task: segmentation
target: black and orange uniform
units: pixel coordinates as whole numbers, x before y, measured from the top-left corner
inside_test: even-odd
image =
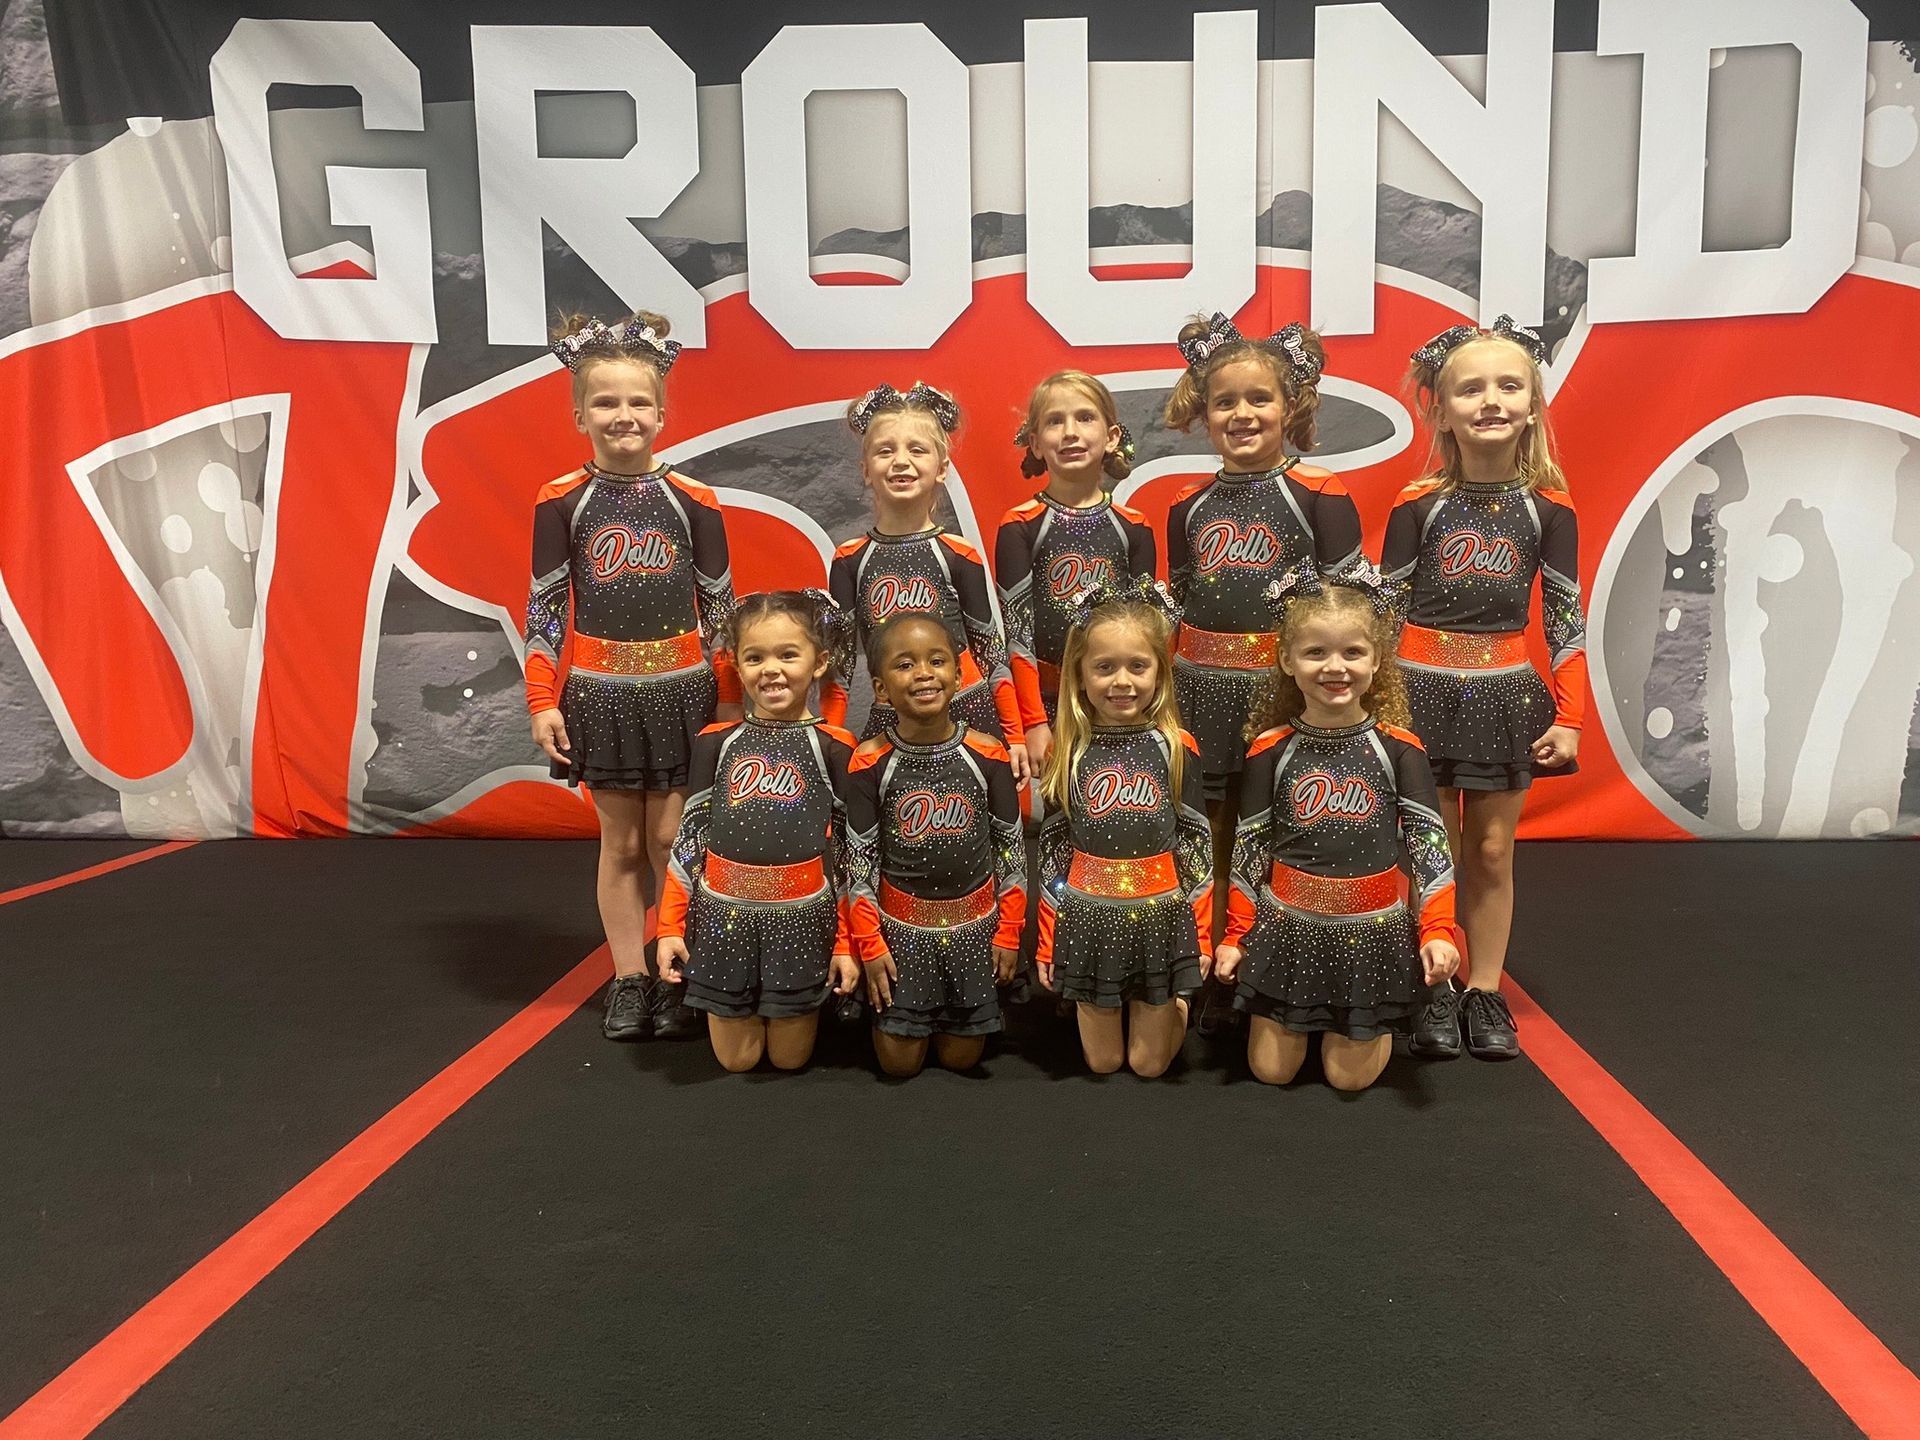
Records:
[[[1535,777],[1574,774],[1577,764],[1541,770],[1530,759],[1531,746],[1550,726],[1582,727],[1587,676],[1584,621],[1579,590],[1577,517],[1566,493],[1531,489],[1526,483],[1445,485],[1432,478],[1407,487],[1397,499],[1386,529],[1381,567],[1403,621],[1397,652],[1407,680],[1414,721],[1440,787],[1490,790],[1525,789]],[[1552,694],[1528,658],[1525,635],[1536,576],[1552,673]]]
[[[1171,780],[1172,752],[1166,736],[1153,725],[1094,727],[1085,750],[1074,765],[1066,810],[1048,812],[1039,832],[1041,886],[1036,964],[1053,964],[1056,986],[1065,999],[1113,1008],[1135,999],[1156,1004],[1197,991],[1202,979],[1200,956],[1210,953],[1209,930],[1212,904],[1211,841],[1202,803],[1199,755],[1191,737],[1181,730],[1182,766],[1177,795]]]
[[[821,721],[781,722],[752,718],[704,728],[693,745],[692,788],[672,850],[658,913],[658,935],[686,938],[686,1004],[726,1018],[798,1016],[819,1008],[828,993],[832,956],[852,953],[835,865],[843,834],[843,801],[852,737]]]
[[[1071,621],[1069,603],[1083,588],[1096,583],[1119,583],[1129,576],[1153,576],[1157,558],[1154,534],[1142,514],[1106,499],[1087,507],[1068,507],[1043,493],[1008,510],[999,527],[994,552],[995,577],[1007,633],[1010,666],[1023,728],[1054,723],[1060,682],[1060,666]]]
[[[663,466],[640,478],[610,474],[590,466],[540,489],[534,512],[531,585],[526,625],[526,685],[529,711],[562,710],[573,761],[554,776],[598,788],[665,790],[687,785],[693,738],[712,718],[716,701],[739,702],[741,690],[731,656],[717,647],[716,636],[735,608],[729,554],[720,505],[711,490]]]
[[[1358,511],[1336,475],[1290,458],[1272,471],[1245,475],[1223,472],[1182,489],[1168,513],[1169,585],[1182,610],[1174,667],[1181,717],[1199,744],[1208,799],[1223,796],[1229,777],[1241,769],[1246,747],[1244,733],[1255,688],[1275,664],[1277,644],[1266,587],[1311,558],[1325,578],[1336,581],[1364,562]]]
[[[1420,743],[1412,733],[1368,718],[1355,725],[1326,730],[1298,721],[1263,732],[1249,749],[1243,778],[1224,943],[1243,947],[1234,1006],[1300,1032],[1325,1030],[1360,1041],[1407,1030],[1426,993],[1417,949],[1429,940],[1452,938],[1454,885],[1450,854],[1433,779]],[[1414,906],[1408,906],[1403,855],[1414,885]]]
[[[999,625],[994,616],[987,573],[978,552],[967,542],[936,527],[909,535],[884,535],[873,531],[837,547],[829,572],[829,594],[856,619],[856,666],[876,626],[899,614],[927,614],[943,621],[955,649],[961,686],[950,707],[954,719],[1008,743],[1023,743],[1023,729]],[[821,686],[822,715],[835,724],[844,723],[851,675],[830,674]],[[861,738],[876,737],[894,724],[893,709],[876,701]]]
[[[993,947],[1017,948],[1025,916],[1025,868],[1019,800],[1006,749],[993,738],[957,723],[951,738],[933,745],[910,744],[889,730],[875,748],[853,756],[846,793],[849,921],[857,957],[866,964],[891,954],[897,970],[890,1006],[875,1018],[878,1029],[906,1037],[983,1035],[1002,1028],[993,968]]]

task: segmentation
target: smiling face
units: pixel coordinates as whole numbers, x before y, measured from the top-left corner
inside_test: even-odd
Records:
[[[1312,616],[1288,627],[1285,647],[1280,656],[1281,668],[1297,682],[1305,701],[1304,717],[1309,724],[1332,727],[1359,722],[1365,710],[1360,701],[1370,688],[1379,661],[1367,622],[1357,615],[1335,611]]]
[[[1098,621],[1087,629],[1080,664],[1080,682],[1094,721],[1103,725],[1128,725],[1144,723],[1161,682],[1159,657],[1151,638],[1137,623],[1124,619]]]
[[[1287,401],[1276,365],[1261,358],[1250,358],[1222,365],[1207,379],[1206,418],[1210,441],[1230,473],[1256,473],[1275,468],[1284,456]]]
[[[1034,454],[1045,464],[1050,475],[1075,482],[1096,481],[1108,455],[1120,444],[1120,427],[1110,421],[1094,398],[1075,386],[1055,384],[1041,399],[1029,433],[1029,444]]]
[[[575,427],[592,442],[596,465],[613,473],[638,474],[652,467],[652,448],[664,422],[661,376],[653,366],[628,359],[609,358],[591,361],[580,374],[575,409]]]
[[[863,471],[865,483],[875,496],[876,512],[885,517],[930,517],[938,487],[946,472],[946,450],[937,421],[923,412],[910,411],[884,415],[874,420],[863,438]]]
[[[737,639],[735,659],[743,690],[756,715],[766,719],[791,721],[805,715],[810,686],[824,674],[830,659],[815,644],[805,627],[791,615],[776,612],[765,614],[745,627]]]
[[[891,705],[901,718],[917,727],[937,726],[947,717],[950,701],[958,686],[958,663],[953,642],[944,625],[930,618],[913,617],[892,624],[883,637],[874,678],[876,697]]]
[[[1452,435],[1464,453],[1497,454],[1503,450],[1516,452],[1534,418],[1537,395],[1534,366],[1525,351],[1510,340],[1487,336],[1461,345],[1449,356],[1441,373],[1435,424],[1440,431]]]

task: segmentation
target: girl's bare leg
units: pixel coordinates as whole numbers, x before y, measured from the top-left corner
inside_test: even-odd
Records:
[[[801,1016],[766,1020],[766,1053],[774,1068],[784,1071],[796,1070],[804,1066],[811,1057],[816,1040],[819,1012],[813,1011]]]
[[[758,1017],[728,1018],[708,1016],[710,1041],[716,1057],[725,1069],[733,1073],[742,1073],[754,1069],[767,1049],[768,1023]]]
[[[1127,1062],[1130,1069],[1144,1078],[1156,1078],[1164,1074],[1180,1051],[1186,1032],[1186,1005],[1179,1000],[1153,1005],[1136,999],[1129,1003],[1129,1035],[1127,1045]]]
[[[889,1033],[876,1028],[872,1033],[876,1056],[884,1073],[895,1078],[909,1078],[919,1073],[924,1066],[929,1048],[929,1037],[908,1037]]]
[[[1365,1089],[1377,1080],[1392,1055],[1392,1036],[1383,1035],[1371,1040],[1353,1040],[1343,1036],[1329,1033],[1323,1035],[1321,1052],[1323,1071],[1329,1085],[1337,1089],[1351,1092]]]
[[[1090,1070],[1097,1074],[1110,1074],[1116,1072],[1125,1064],[1127,1056],[1122,1012],[1119,1008],[1108,1009],[1081,1002],[1076,1007],[1083,1052]]]
[[[1248,1037],[1248,1061],[1256,1078],[1269,1085],[1284,1085],[1293,1079],[1304,1061],[1309,1039],[1307,1035],[1290,1031],[1276,1021],[1264,1016],[1251,1016]]]
[[[601,829],[596,896],[616,975],[625,976],[648,973],[645,949],[648,940],[646,802],[650,797],[639,791],[603,790],[592,794]]]

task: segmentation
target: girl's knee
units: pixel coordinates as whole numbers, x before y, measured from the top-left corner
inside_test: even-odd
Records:
[[[731,1073],[744,1073],[752,1070],[758,1065],[766,1050],[764,1033],[745,1031],[744,1027],[731,1033],[725,1033],[717,1025],[711,1028],[711,1044],[717,1059],[724,1069]]]
[[[1250,1068],[1256,1079],[1266,1084],[1278,1086],[1287,1084],[1298,1074],[1303,1058],[1260,1054],[1250,1048],[1248,1057]]]
[[[1492,834],[1475,837],[1472,847],[1472,858],[1481,870],[1488,873],[1502,873],[1511,867],[1514,850],[1513,836],[1504,834]]]
[[[1083,1042],[1083,1055],[1090,1071],[1096,1074],[1107,1075],[1118,1072],[1125,1064],[1126,1055],[1123,1049],[1089,1045]]]
[[[928,1043],[924,1040],[913,1040],[876,1030],[874,1036],[876,1058],[884,1074],[892,1078],[910,1078],[918,1074],[924,1067]]]
[[[1335,1089],[1350,1093],[1361,1091],[1371,1086],[1383,1072],[1391,1056],[1391,1039],[1385,1036],[1369,1041],[1355,1041],[1329,1035],[1322,1042],[1322,1067],[1327,1083]]]
[[[942,1035],[934,1040],[934,1053],[938,1062],[943,1068],[958,1072],[971,1070],[981,1062],[985,1048],[985,1037],[969,1037]]]
[[[793,1071],[802,1068],[809,1062],[814,1048],[817,1031],[817,1016],[771,1021],[766,1026],[766,1050],[769,1061],[776,1070]]]

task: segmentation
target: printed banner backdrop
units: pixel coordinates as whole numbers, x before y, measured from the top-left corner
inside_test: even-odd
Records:
[[[520,671],[533,494],[585,458],[562,371],[540,342],[556,311],[662,309],[691,348],[673,373],[664,454],[722,496],[740,591],[823,580],[830,550],[869,523],[843,407],[872,384],[926,379],[956,392],[968,417],[955,451],[947,522],[987,552],[1002,512],[1031,492],[1011,440],[1033,381],[1068,364],[1106,378],[1141,446],[1120,496],[1160,525],[1178,486],[1215,468],[1204,439],[1160,426],[1182,316],[1224,308],[1261,335],[1305,316],[1328,338],[1319,462],[1343,475],[1377,548],[1391,501],[1425,459],[1400,388],[1408,350],[1448,324],[1509,311],[1549,336],[1552,411],[1580,517],[1593,692],[1578,775],[1536,788],[1522,833],[1537,837],[1872,836],[1920,831],[1920,125],[1911,9],[1834,0],[1540,0],[1199,10],[1123,0],[1060,18],[978,3],[648,6],[489,4],[0,0],[0,831],[10,835],[593,834],[591,806],[548,779],[529,738]]]

